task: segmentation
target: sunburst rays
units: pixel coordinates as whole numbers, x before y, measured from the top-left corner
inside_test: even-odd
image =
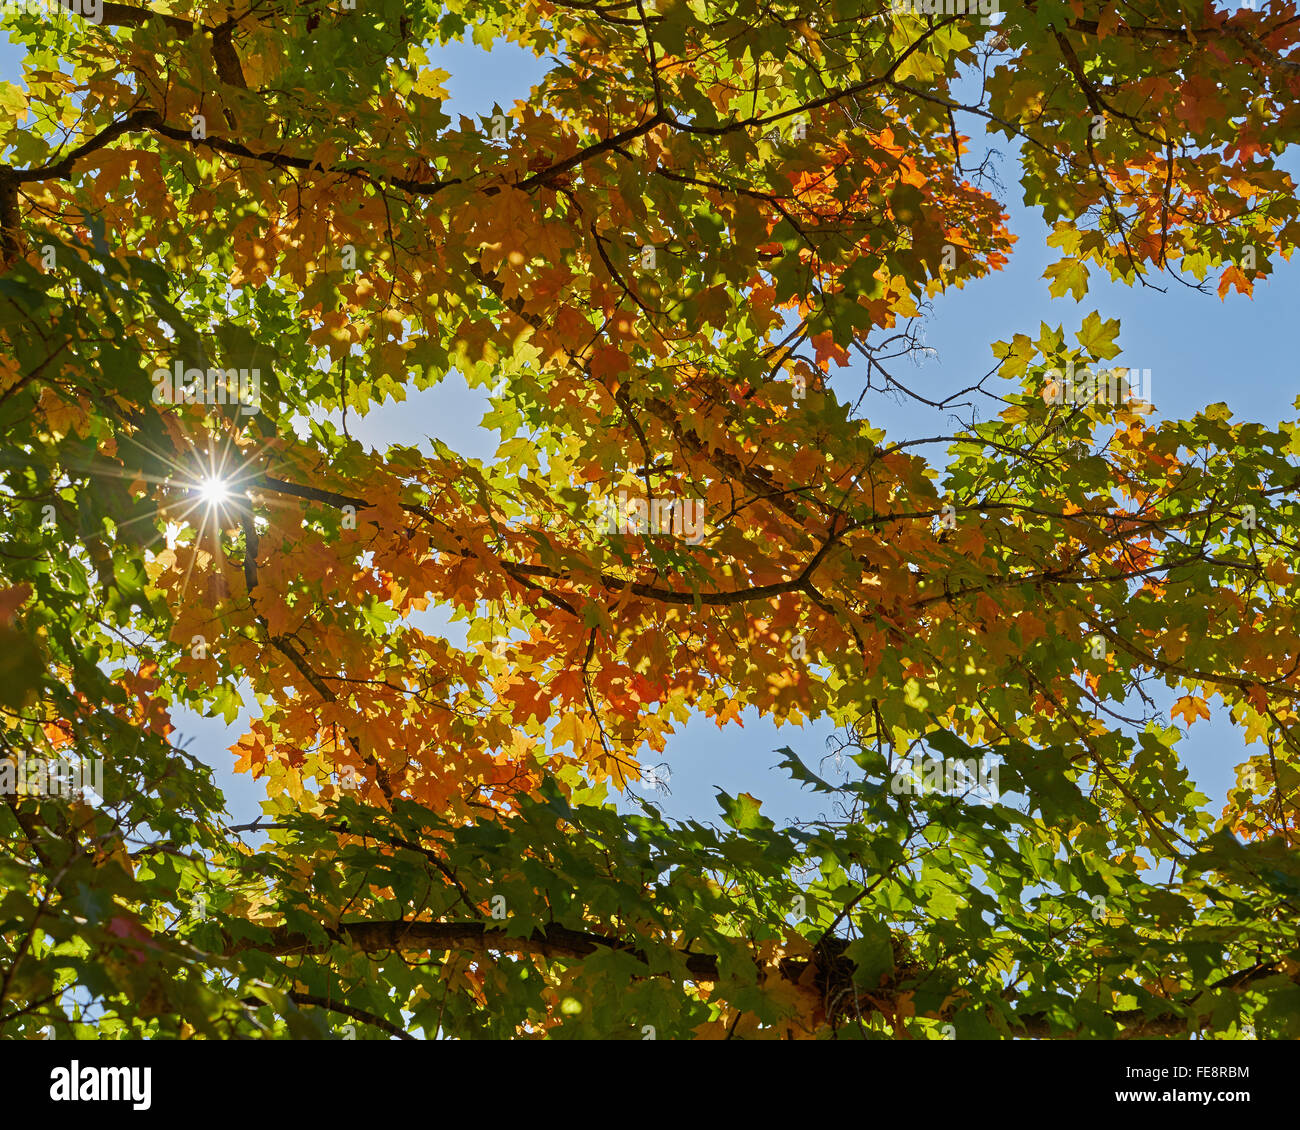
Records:
[[[156,550],[158,541],[173,551],[183,529],[194,529],[195,535],[179,591],[180,602],[186,601],[201,551],[219,561],[229,549],[222,534],[252,518],[254,509],[283,509],[296,512],[299,502],[279,499],[263,478],[268,469],[268,453],[276,443],[275,435],[261,442],[249,442],[242,429],[230,425],[234,422],[206,420],[197,427],[178,413],[174,416],[176,444],[171,452],[124,431],[117,434],[118,441],[134,448],[158,468],[160,473],[124,464],[118,469],[74,460],[65,463],[65,473],[76,476],[79,472],[91,480],[117,479],[146,487],[154,504],[145,512],[115,523],[118,532],[140,525],[156,529],[156,539],[145,538]]]

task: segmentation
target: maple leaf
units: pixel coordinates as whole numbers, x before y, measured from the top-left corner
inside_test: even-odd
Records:
[[[1196,696],[1182,696],[1171,709],[1171,717],[1182,716],[1184,723],[1190,725],[1199,718],[1211,718],[1210,709],[1204,699]]]
[[[12,622],[16,610],[27,601],[33,591],[31,584],[24,583],[0,590],[0,622],[7,624]]]
[[[1250,296],[1253,292],[1253,282],[1240,270],[1235,266],[1228,266],[1221,274],[1217,289],[1217,294],[1221,299],[1225,298],[1229,289],[1235,287],[1238,292]]]

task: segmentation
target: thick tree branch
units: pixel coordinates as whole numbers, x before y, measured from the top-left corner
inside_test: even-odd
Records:
[[[526,937],[509,936],[503,928],[468,922],[344,922],[326,932],[330,938],[324,944],[283,928],[275,930],[266,944],[244,939],[229,948],[232,955],[249,948],[279,956],[325,954],[334,944],[347,944],[364,952],[461,951],[531,955],[552,959],[582,959],[602,949],[621,951],[646,964],[648,955],[634,943],[585,930],[577,930],[555,925],[535,929]],[[813,981],[826,1000],[838,1002],[837,1009],[847,1009],[854,1000],[860,1010],[880,1011],[880,1006],[909,991],[909,982],[919,971],[907,965],[896,970],[889,983],[868,992],[854,981],[857,965],[845,955],[847,939],[825,938],[811,962],[816,966]],[[1139,1009],[1114,1011],[1109,1015],[1121,1029],[1120,1037],[1183,1035],[1210,1022],[1209,1006],[1198,1012],[1197,993],[1175,1003],[1190,1011],[1185,1015],[1173,1010],[1152,1017]],[[1284,961],[1265,962],[1230,976],[1205,990],[1229,989],[1239,992],[1264,979],[1287,974]],[[1045,1013],[1028,1013],[1010,1019],[1016,1034],[1040,1038],[1068,1038],[1075,1034],[1053,1026]],[[677,951],[692,982],[715,983],[722,979],[716,955]],[[787,957],[776,964],[781,980],[805,984],[809,961]],[[931,1018],[949,1020],[959,1009],[950,1005]],[[990,1008],[990,1020],[998,1015]]]

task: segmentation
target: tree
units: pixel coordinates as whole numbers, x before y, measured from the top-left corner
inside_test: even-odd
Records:
[[[1002,267],[1014,240],[958,120],[1019,144],[1019,187],[1054,225],[1053,293],[1085,295],[1091,271],[1140,286],[1181,283],[1247,294],[1297,243],[1296,188],[1277,160],[1300,125],[1295,3],[1227,14],[1160,1],[1016,4],[995,24],[921,5],[680,0],[265,3],[10,13],[29,50],[22,83],[0,87],[8,111],[0,185],[0,429],[4,434],[3,745],[14,782],[3,799],[0,1032],[189,1036],[826,1036],[1299,1035],[1297,815],[1296,423],[1231,423],[1225,406],[1157,425],[1113,360],[1119,324],[1100,318],[994,343],[994,368],[967,397],[996,410],[949,435],[888,438],[828,387],[830,373],[856,365],[889,386],[925,299]],[[787,720],[834,719],[849,771],[833,781],[791,748],[784,769],[835,804],[836,818],[778,828],[748,794],[720,796],[726,827],[669,821],[648,801],[629,817],[609,800],[693,713],[728,723],[748,708]],[[348,435],[348,417],[457,369],[489,394],[502,445],[492,464],[397,446],[374,454]],[[451,122],[434,47],[471,33],[476,44],[512,41],[556,61],[527,103]],[[238,766],[268,782],[268,843],[247,846],[204,765],[167,741],[177,704],[228,717],[255,703]],[[1155,687],[1173,690],[1185,726],[1219,706],[1258,745],[1219,819],[1207,813],[1179,758],[1182,729],[1150,708]],[[18,772],[103,761],[102,803],[19,784]],[[411,622],[431,604],[471,619],[464,648]]]

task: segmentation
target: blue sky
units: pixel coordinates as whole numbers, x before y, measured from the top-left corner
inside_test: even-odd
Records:
[[[936,299],[924,325],[924,341],[934,352],[920,365],[898,362],[894,374],[933,400],[976,381],[993,366],[990,344],[1022,331],[1036,337],[1040,321],[1072,331],[1093,310],[1121,321],[1119,364],[1152,371],[1153,398],[1160,418],[1188,418],[1209,403],[1225,401],[1237,417],[1270,424],[1297,417],[1293,402],[1300,391],[1291,323],[1300,307],[1300,273],[1295,262],[1278,264],[1271,281],[1257,286],[1253,300],[1231,293],[1225,303],[1165,279],[1166,293],[1112,284],[1095,275],[1085,300],[1051,299],[1042,271],[1055,257],[1045,245],[1047,230],[1039,215],[1019,203],[1014,148],[1000,138],[986,138],[980,121],[957,121],[978,152],[991,143],[1002,151],[1001,176],[1008,189],[1004,203],[1019,241],[1005,270]],[[765,811],[774,818],[810,818],[821,806],[773,771],[777,747],[791,745],[807,763],[823,755],[830,726],[782,727],[751,715],[721,730],[712,722],[696,717],[667,745],[671,793],[655,800],[669,815],[707,820],[717,817],[714,788],[749,792],[765,800]],[[420,445],[432,435],[466,456],[490,460],[499,436],[478,426],[487,401],[454,375],[439,385],[349,421],[353,436],[381,448],[393,443]],[[526,96],[546,64],[506,45],[489,55],[472,46],[455,45],[431,53],[431,62],[451,72],[449,114],[490,115],[494,102],[506,108]],[[243,731],[243,716],[230,726],[180,710],[175,718],[193,753],[214,767],[233,815],[246,822],[258,816],[261,785],[231,772],[233,757],[225,750]],[[1236,767],[1250,752],[1221,712],[1193,728],[1182,749],[1189,771],[1217,814]],[[894,438],[930,435],[952,428],[934,411],[873,394],[860,411]],[[21,49],[0,41],[0,80],[20,82]],[[853,401],[861,391],[862,365],[836,376],[836,392]]]

